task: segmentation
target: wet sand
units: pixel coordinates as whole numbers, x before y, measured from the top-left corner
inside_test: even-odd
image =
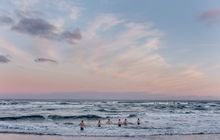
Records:
[[[120,137],[71,137],[55,136],[37,135],[32,135],[24,134],[26,135],[20,134],[0,134],[0,139],[3,140],[39,140],[220,140],[220,134],[201,135],[183,135],[165,136],[152,136],[145,138],[138,138]]]

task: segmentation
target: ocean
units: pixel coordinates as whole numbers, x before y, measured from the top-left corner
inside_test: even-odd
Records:
[[[111,100],[97,101],[75,100],[0,100],[0,133],[20,133],[25,134],[48,135],[70,136],[75,137],[83,136],[94,137],[143,137],[163,135],[179,135],[212,134],[220,134],[220,101],[115,101]],[[127,126],[118,127],[117,124],[118,119],[124,120],[125,118],[129,121]],[[84,131],[80,131],[79,124],[81,120],[84,120],[86,127]],[[108,118],[115,124],[107,125],[106,122]],[[102,127],[97,127],[97,121],[101,119]],[[136,125],[137,119],[140,118],[141,125]]]

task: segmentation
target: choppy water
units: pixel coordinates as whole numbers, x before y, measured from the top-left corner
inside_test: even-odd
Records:
[[[104,136],[109,137],[113,136],[136,137],[145,137],[153,135],[172,135],[195,134],[220,134],[220,102],[202,101],[204,102],[194,101],[175,101],[177,102],[169,101],[66,101],[62,100],[58,101],[53,101],[13,100],[0,100],[0,133],[22,133],[55,135],[72,136]],[[117,127],[117,125],[106,125],[105,123],[108,117],[116,124],[117,120],[127,118],[129,123],[128,126]],[[83,119],[85,120],[86,128],[83,132],[79,130],[78,123]],[[103,124],[101,128],[97,128],[97,122],[100,118]],[[137,118],[141,118],[141,126],[136,125]]]

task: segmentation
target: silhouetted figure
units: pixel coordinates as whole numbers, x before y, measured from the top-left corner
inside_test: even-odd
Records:
[[[118,121],[118,127],[121,127],[122,124],[120,118]]]
[[[109,125],[113,123],[112,122],[109,118],[106,123],[107,124]]]
[[[138,125],[140,125],[140,119],[138,117],[137,124]]]
[[[123,123],[123,125],[127,126],[128,124],[128,122],[126,118]]]
[[[101,127],[101,121],[99,119],[98,123],[98,127]]]
[[[83,131],[85,127],[84,121],[82,120],[79,125],[80,126],[80,130]]]

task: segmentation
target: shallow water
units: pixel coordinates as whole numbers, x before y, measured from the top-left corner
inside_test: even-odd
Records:
[[[114,136],[125,137],[146,137],[154,135],[169,135],[216,134],[220,134],[220,102],[208,101],[198,102],[200,101],[175,101],[177,102],[169,101],[81,101],[47,100],[39,101],[41,100],[0,100],[0,132],[9,133],[47,134],[50,135],[75,136],[91,136],[95,137],[100,136],[110,137]],[[117,125],[106,125],[105,122],[109,118],[116,124],[117,120],[127,118],[129,123],[128,126],[117,127]],[[85,120],[86,128],[83,132],[79,130],[78,125],[81,119]],[[102,122],[102,127],[98,129],[97,124],[99,118]],[[136,125],[137,118],[141,118],[141,126]]]
[[[184,135],[166,136],[148,136],[147,138],[135,137],[136,138],[132,137],[74,137],[56,136],[48,136],[42,135],[44,136],[34,135],[29,135],[11,134],[0,134],[0,138],[6,140],[40,140],[38,139],[45,140],[147,140],[145,139],[150,140],[218,140],[220,139],[220,135],[216,134],[206,135]]]

